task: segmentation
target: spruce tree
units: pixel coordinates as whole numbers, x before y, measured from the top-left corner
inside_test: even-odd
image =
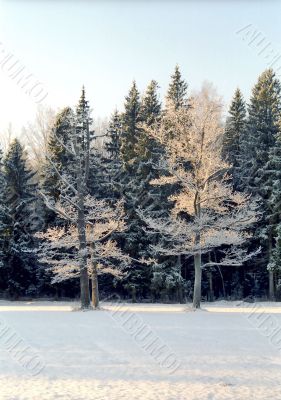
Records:
[[[107,140],[105,144],[105,148],[109,156],[109,159],[114,160],[118,160],[120,156],[121,139],[122,127],[122,119],[120,114],[116,109],[115,111],[111,117],[111,118],[107,132]]]
[[[57,202],[60,196],[62,183],[59,174],[65,174],[70,165],[71,157],[65,146],[69,145],[69,135],[72,128],[72,122],[74,117],[74,113],[70,107],[66,107],[60,112],[56,116],[53,128],[50,133],[47,150],[47,156],[45,164],[43,167],[43,171],[41,181],[42,190],[52,201]],[[53,225],[58,222],[56,214],[52,211],[44,207],[45,221],[46,227]]]
[[[188,86],[186,82],[183,78],[178,65],[176,65],[175,70],[171,77],[171,81],[169,85],[166,97],[166,109],[171,108],[175,110],[176,110],[182,107],[188,107],[187,90]]]
[[[125,111],[123,115],[123,119],[121,139],[121,156],[123,175],[121,181],[121,191],[125,201],[125,208],[127,216],[127,229],[123,236],[124,251],[136,260],[140,260],[149,256],[149,239],[143,230],[143,223],[139,217],[137,211],[139,207],[146,207],[153,202],[151,181],[155,176],[156,172],[156,163],[159,151],[155,141],[150,138],[145,131],[144,126],[150,126],[155,123],[160,116],[161,108],[157,93],[158,85],[156,81],[151,81],[148,86],[141,100],[134,81],[125,103]],[[151,275],[150,267],[144,263],[135,261],[135,265],[128,273],[125,286],[134,299],[136,295],[143,296],[147,294],[149,290]]]
[[[231,166],[231,172],[233,177],[233,181],[235,188],[239,185],[239,177],[241,157],[241,142],[245,134],[246,120],[246,107],[241,91],[237,89],[232,100],[229,110],[229,115],[227,119],[223,139],[223,144],[222,155]]]
[[[279,240],[275,241],[275,237],[278,237],[281,221],[281,130],[277,135],[275,143],[270,149],[269,152],[268,160],[264,167],[259,169],[256,181],[260,188],[259,192],[262,196],[264,213],[261,227],[260,227],[259,232],[261,239],[267,243],[267,251],[266,255],[268,262],[270,293],[270,298],[274,299],[274,284],[275,286],[274,277],[275,273],[280,270],[278,263],[276,260],[276,254],[278,254]]]
[[[242,166],[242,187],[252,193],[259,193],[259,186],[256,180],[259,169],[263,168],[268,160],[269,150],[275,143],[276,136],[279,129],[278,124],[280,117],[280,107],[281,89],[280,82],[271,68],[263,72],[260,76],[257,83],[254,87],[248,108],[248,115],[246,131],[242,144],[243,148]]]
[[[5,201],[5,205],[8,210],[7,227],[7,244],[4,250],[4,261],[7,267],[7,274],[6,287],[8,294],[12,297],[17,297],[22,295],[33,294],[36,277],[36,260],[34,251],[35,243],[33,235],[35,230],[37,217],[35,214],[36,186],[33,182],[34,172],[29,169],[27,164],[26,155],[24,149],[18,140],[14,140],[10,146],[4,162],[4,167],[6,179]]]
[[[6,224],[7,218],[7,211],[5,203],[6,180],[5,178],[3,166],[3,154],[1,148],[0,151],[0,268],[4,266],[3,260],[4,254],[4,250],[6,239],[7,228]],[[2,276],[1,271],[0,269],[0,276]],[[0,287],[2,287],[1,281],[0,283]]]
[[[158,85],[156,81],[152,80],[149,84],[141,101],[141,114],[142,122],[146,127],[150,127],[155,123],[159,122],[160,118],[161,110],[161,103],[160,103],[157,91],[158,89]],[[150,164],[143,170],[144,174],[148,175],[155,166],[159,157],[160,149],[155,140],[147,134],[147,129],[141,129],[139,139],[136,148],[138,162],[143,165],[140,166],[141,170],[145,163]]]
[[[266,267],[269,263],[272,256],[274,229],[276,222],[273,215],[270,210],[270,204],[268,201],[270,197],[272,174],[270,156],[274,154],[274,149],[279,130],[279,126],[281,105],[281,89],[280,82],[271,68],[262,73],[253,89],[252,95],[248,109],[248,119],[245,134],[242,141],[240,187],[247,192],[259,197],[260,201],[260,206],[263,216],[258,224],[256,228],[255,237],[259,239],[263,249],[259,262]],[[274,272],[269,267],[269,298],[274,299]]]
[[[160,296],[162,300],[167,300],[172,296],[181,302],[183,301],[183,281],[181,273],[182,260],[181,256],[176,257],[172,256],[166,257],[163,256],[158,259],[156,264],[153,268],[153,273],[151,285],[153,292],[156,297]],[[166,133],[167,137],[171,136],[175,137],[178,135],[176,118],[171,118],[172,115],[179,115],[183,109],[189,109],[190,105],[187,91],[188,87],[187,82],[183,79],[178,65],[176,65],[175,70],[171,78],[166,97],[165,109],[163,110],[161,118],[162,124]],[[169,213],[173,203],[168,198],[177,191],[178,186],[173,184],[169,184],[153,189],[153,199],[158,199],[159,208],[155,213],[154,209],[154,215],[165,218]],[[158,170],[158,176],[163,175],[163,170]],[[155,234],[153,240],[159,240]],[[163,153],[162,148],[159,153]],[[188,164],[184,166],[188,169]]]
[[[90,167],[90,153],[93,134],[91,130],[92,120],[90,116],[90,109],[89,104],[85,97],[84,86],[75,113],[69,117],[69,129],[67,133],[67,142],[62,146],[70,156],[66,168],[61,173],[56,166],[54,162],[51,165],[56,173],[61,184],[59,192],[59,204],[56,204],[53,198],[42,192],[41,193],[47,207],[63,218],[66,224],[72,223],[77,230],[78,236],[79,267],[81,308],[86,309],[90,307],[89,275],[87,266],[88,261],[86,231],[87,223],[87,218],[86,213],[89,190],[88,186]],[[56,141],[58,145],[62,145],[60,138],[55,136]]]
[[[121,149],[121,139],[123,130],[122,121],[122,116],[116,109],[110,120],[106,135],[105,152],[105,156],[101,160],[98,165],[95,162],[95,167],[91,169],[95,172],[95,177],[91,180],[100,181],[96,186],[102,187],[103,196],[114,201],[120,198],[122,190],[122,179],[124,178],[122,170]]]
[[[134,81],[125,102],[125,111],[123,115],[123,126],[121,140],[121,157],[123,164],[124,168],[130,172],[133,172],[134,164],[136,160],[137,154],[136,147],[140,136],[141,130],[139,126],[140,122],[142,121],[141,116],[141,109],[140,96],[135,81]]]

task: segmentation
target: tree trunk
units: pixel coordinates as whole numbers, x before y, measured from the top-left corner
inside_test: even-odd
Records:
[[[136,303],[137,302],[136,293],[136,287],[133,285],[131,289],[132,303]]]
[[[226,298],[226,292],[225,288],[224,279],[221,269],[219,265],[217,265],[218,270],[221,278],[222,284],[223,296],[225,300]]]
[[[196,309],[200,308],[201,296],[201,280],[202,276],[201,261],[201,255],[202,254],[198,253],[194,255],[194,261],[195,277],[194,284],[193,303],[193,307]]]
[[[214,301],[214,297],[213,284],[213,278],[212,271],[208,271],[207,276],[208,274],[209,286],[209,290],[208,299],[210,302]],[[210,251],[208,255],[209,259],[209,262],[211,262],[211,255]]]
[[[96,262],[95,261],[93,266],[92,273],[92,278],[91,276],[92,282],[92,304],[95,309],[98,309],[99,307],[99,295],[98,280],[96,264]]]
[[[274,271],[270,270],[268,271],[269,275],[269,300],[273,301],[275,300],[275,296],[274,279]],[[269,261],[271,259],[272,251],[272,233],[270,229],[268,237],[268,257]]]
[[[201,289],[202,291],[201,284],[202,277],[201,258],[201,251],[197,251],[199,252],[194,255],[194,263],[195,277],[194,282],[193,303],[193,308],[196,309],[200,308],[201,298]],[[194,206],[195,216],[200,217],[201,212],[200,201],[200,197],[198,192],[197,191],[194,202]],[[200,245],[200,232],[199,232],[195,234],[195,245]]]
[[[183,286],[181,282],[180,281],[178,288],[178,300],[180,304],[183,304],[184,303],[183,292]],[[182,278],[181,273],[181,255],[179,255],[178,258],[177,263],[179,276],[180,275]]]
[[[86,309],[90,308],[90,298],[89,283],[89,279],[87,267],[87,254],[86,231],[86,225],[84,209],[84,198],[82,190],[77,192],[79,193],[78,204],[79,208],[78,213],[78,220],[77,224],[78,232],[79,243],[80,263],[80,289],[81,309]]]
[[[90,228],[90,234],[91,232],[90,238],[91,258],[91,272],[92,292],[92,306],[96,309],[100,308],[99,307],[99,293],[98,282],[97,263],[95,259],[94,260],[95,252],[95,244],[93,234],[94,234],[92,225]]]
[[[214,301],[214,297],[213,284],[213,278],[212,271],[210,271],[208,272],[209,286],[209,301],[212,302]]]
[[[269,300],[274,301],[275,299],[274,281],[274,271],[269,270]]]

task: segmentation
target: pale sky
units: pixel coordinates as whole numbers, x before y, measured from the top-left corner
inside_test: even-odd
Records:
[[[44,104],[55,108],[76,104],[79,97],[82,84],[86,86],[86,92],[92,108],[94,118],[109,116],[116,106],[120,109],[133,79],[137,81],[139,89],[143,91],[150,79],[156,79],[159,83],[162,95],[166,91],[170,77],[176,63],[178,63],[191,89],[198,89],[205,80],[212,82],[228,104],[236,87],[239,86],[247,99],[258,76],[267,66],[266,60],[254,49],[247,45],[236,32],[248,24],[252,24],[263,33],[275,51],[281,53],[281,1],[211,1],[187,1],[158,0],[146,1],[104,0],[96,1],[0,0],[0,41],[28,71],[41,81],[48,94]],[[0,67],[0,136],[10,122],[17,133],[21,126],[34,119],[37,105]]]

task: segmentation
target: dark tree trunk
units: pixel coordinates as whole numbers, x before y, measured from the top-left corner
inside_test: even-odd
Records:
[[[91,235],[90,237],[91,257],[91,272],[92,292],[92,305],[94,309],[98,309],[99,307],[99,293],[98,280],[97,263],[94,257],[95,257],[95,244],[93,234],[94,234],[92,225],[90,228]]]
[[[81,165],[76,167],[78,168],[76,179],[77,188],[78,196],[78,217],[77,224],[79,243],[79,250],[80,256],[79,260],[80,268],[80,289],[81,309],[86,309],[90,308],[90,302],[89,279],[87,267],[87,253],[86,230],[86,225],[84,205],[85,200],[84,195],[83,178]]]
[[[269,271],[269,300],[274,301],[275,299],[275,294],[274,275],[274,271]]]
[[[211,302],[215,301],[214,300],[213,282],[213,276],[211,271],[208,272],[209,288],[209,297],[208,295],[209,299],[207,299]]]
[[[200,308],[201,298],[201,281],[202,277],[201,258],[201,254],[199,253],[194,255],[194,261],[195,277],[194,284],[193,303],[193,308],[197,309]]]
[[[275,294],[274,275],[274,271],[270,270],[268,271],[269,275],[268,277],[269,281],[269,300],[274,301],[275,299]],[[272,233],[270,230],[268,240],[268,257],[269,261],[271,259],[272,251]]]
[[[183,304],[184,303],[183,290],[182,282],[179,283],[178,292],[178,300],[180,304]],[[178,272],[180,276],[181,277],[182,277],[181,272],[181,255],[179,255],[178,258],[177,262],[178,266]]]

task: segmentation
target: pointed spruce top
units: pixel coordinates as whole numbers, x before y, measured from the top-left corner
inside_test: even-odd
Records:
[[[181,107],[184,107],[187,103],[187,90],[188,86],[186,82],[182,77],[178,63],[175,67],[175,70],[171,77],[171,80],[168,89],[166,98],[167,104],[168,105],[173,104],[174,108],[177,109]]]

